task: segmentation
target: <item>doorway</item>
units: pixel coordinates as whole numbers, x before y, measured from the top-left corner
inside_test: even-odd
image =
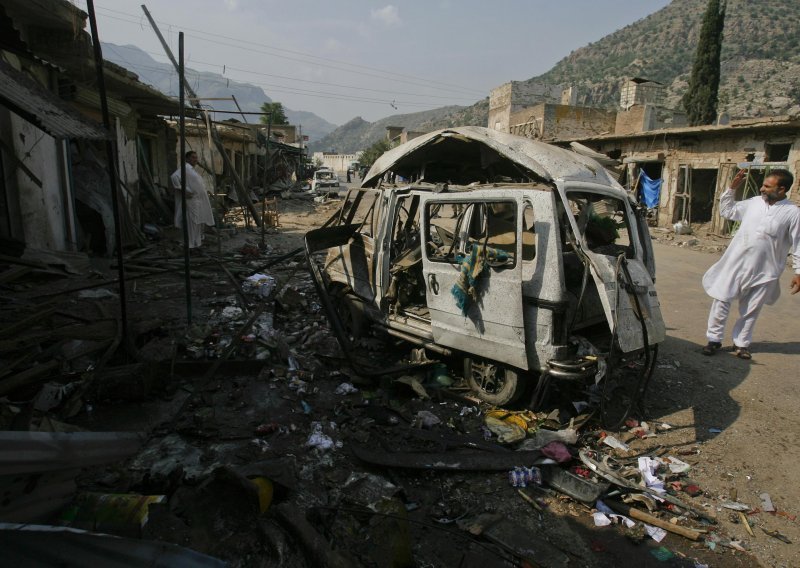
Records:
[[[692,169],[691,180],[691,223],[706,223],[712,219],[717,181],[718,168],[709,168],[705,169],[699,168],[697,169]]]

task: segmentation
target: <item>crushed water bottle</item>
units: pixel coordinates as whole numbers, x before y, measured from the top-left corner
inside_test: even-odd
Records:
[[[509,483],[514,487],[526,488],[528,484],[541,485],[542,482],[541,470],[534,466],[532,467],[516,467],[511,471],[509,473]]]

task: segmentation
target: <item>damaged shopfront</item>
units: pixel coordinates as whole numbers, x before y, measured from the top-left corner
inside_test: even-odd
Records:
[[[160,116],[178,113],[178,102],[140,82],[135,74],[108,62],[104,71],[112,129],[110,133],[98,125],[101,121],[101,101],[97,86],[90,38],[85,29],[87,14],[67,2],[5,2],[0,11],[4,34],[0,46],[3,85],[0,94],[0,148],[3,174],[1,184],[0,235],[16,252],[42,250],[64,253],[85,251],[101,255],[110,254],[115,245],[113,213],[104,143],[109,138],[114,142],[120,211],[121,234],[124,246],[143,243],[140,227],[144,221],[167,220],[170,216],[166,201],[170,168],[175,166],[175,135]]]

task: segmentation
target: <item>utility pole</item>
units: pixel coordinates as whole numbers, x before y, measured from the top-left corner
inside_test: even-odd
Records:
[[[233,164],[228,156],[215,128],[210,119],[208,119],[209,128],[211,137],[231,175],[234,180],[234,186],[241,201],[246,207],[256,222],[256,224],[260,226],[261,221],[258,217],[257,212],[242,181],[238,175]],[[145,5],[140,5],[164,49],[166,54],[177,71],[178,65],[169,46],[160,31],[157,25]],[[195,107],[202,111],[196,94],[184,77],[181,82],[189,95],[191,100],[195,100]]]
[[[182,221],[184,247],[184,267],[187,319],[187,325],[191,326],[192,320],[191,286],[190,279],[189,236],[186,191],[186,166],[185,117],[185,99],[184,78],[185,74],[184,61],[184,33],[179,31],[179,64],[178,68],[179,80],[179,103],[180,107],[179,116],[180,150],[181,191]]]
[[[105,141],[107,160],[107,169],[111,192],[111,202],[112,202],[118,271],[120,306],[120,315],[122,331],[122,342],[128,349],[128,326],[124,260],[122,252],[122,237],[120,215],[120,207],[118,193],[118,181],[116,163],[117,159],[111,139]],[[109,134],[113,132],[111,124],[104,78],[102,50],[99,37],[93,0],[87,0],[87,6],[89,17],[96,71],[103,123]]]

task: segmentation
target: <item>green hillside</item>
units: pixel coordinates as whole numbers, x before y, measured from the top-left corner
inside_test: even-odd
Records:
[[[572,52],[544,74],[528,81],[575,84],[580,88],[579,102],[591,105],[612,107],[617,103],[620,83],[626,77],[639,76],[665,83],[667,90],[667,106],[677,107],[684,92],[695,54],[703,12],[706,6],[706,0],[674,0],[668,6],[593,43]],[[722,76],[719,111],[726,111],[732,116],[759,116],[800,111],[800,2],[796,0],[728,0],[722,54]],[[773,76],[780,77],[767,83],[767,79]]]
[[[627,77],[643,77],[664,83],[667,91],[666,106],[678,109],[687,84],[695,53],[706,0],[675,0],[664,8],[568,55],[547,72],[527,81],[576,85],[579,89],[578,104],[613,108],[618,104],[620,84]],[[726,112],[733,117],[747,117],[783,114],[800,114],[800,0],[728,0],[723,46],[719,112]],[[386,125],[403,126],[412,130],[430,130],[456,125],[486,125],[488,118],[488,99],[484,99],[469,107],[453,107],[405,115],[396,115],[371,124],[359,119],[337,129],[315,145],[316,149],[350,152],[364,148],[384,135]]]

